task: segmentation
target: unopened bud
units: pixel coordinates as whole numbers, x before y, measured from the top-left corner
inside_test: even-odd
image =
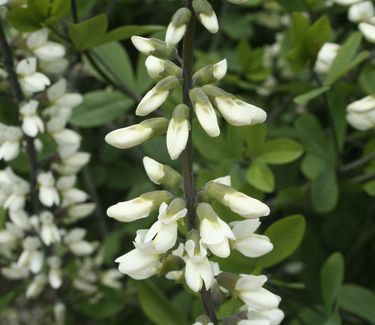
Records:
[[[167,46],[165,42],[155,38],[146,38],[138,36],[132,36],[131,41],[138,51],[146,55],[152,55],[161,58],[174,60],[177,56],[177,52],[175,48]]]
[[[193,76],[193,82],[195,86],[200,86],[211,83],[216,82],[223,78],[226,74],[227,70],[227,63],[226,59],[225,59],[217,63],[209,65],[202,68],[196,72]]]
[[[146,59],[145,63],[147,71],[150,77],[155,80],[159,80],[168,76],[173,76],[180,77],[181,75],[181,69],[177,65],[172,62],[168,60],[166,60],[160,59],[154,56],[150,56]]]
[[[168,126],[166,141],[169,154],[172,160],[177,159],[185,148],[188,140],[189,134],[189,126],[190,128],[189,119],[189,110],[188,106],[184,104],[181,104],[175,107],[173,114]]]
[[[219,27],[217,17],[212,7],[208,1],[206,0],[193,0],[193,3],[192,3],[194,11],[197,16],[197,17],[202,24],[208,31],[212,33],[216,33],[218,31]]]
[[[151,181],[158,185],[162,184],[166,185],[170,187],[175,187],[180,184],[182,180],[181,175],[168,165],[164,165],[160,163],[155,160],[148,157],[144,157],[143,162],[146,172]]]
[[[128,127],[115,130],[111,132],[106,135],[105,140],[108,144],[120,149],[127,149],[138,145],[151,138],[162,134],[166,132],[168,124],[168,120],[165,118],[152,118],[144,121],[138,124],[134,125]]]
[[[170,23],[167,28],[165,40],[168,46],[174,46],[178,44],[184,36],[189,22],[191,17],[191,13],[189,9],[184,7],[177,10],[175,14],[174,14]]]

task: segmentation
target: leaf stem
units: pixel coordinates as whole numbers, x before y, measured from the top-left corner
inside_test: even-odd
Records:
[[[193,169],[193,158],[192,135],[192,114],[193,108],[189,96],[189,92],[192,87],[192,81],[193,61],[194,51],[196,16],[192,14],[183,42],[182,65],[183,95],[183,103],[187,105],[190,109],[189,119],[191,127],[188,140],[187,145],[181,157],[181,166],[184,183],[184,194],[187,205],[188,214],[187,215],[188,230],[196,229],[195,204],[196,198],[196,194]],[[201,297],[205,311],[211,320],[216,325],[218,322],[215,313],[214,304],[210,290],[201,289]],[[192,0],[186,0],[186,7],[193,13]]]
[[[3,53],[4,61],[5,66],[8,73],[9,84],[10,84],[14,97],[19,106],[24,100],[23,93],[18,80],[13,61],[13,56],[12,51],[6,38],[1,17],[0,18],[0,45]],[[38,166],[37,165],[37,156],[33,138],[30,137],[25,134],[23,134],[24,139],[26,143],[26,154],[28,159],[30,170],[30,188],[31,200],[33,208],[34,213],[39,213],[39,205],[37,183]]]

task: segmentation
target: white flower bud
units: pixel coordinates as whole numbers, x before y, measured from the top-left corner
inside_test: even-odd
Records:
[[[170,47],[164,42],[158,39],[154,38],[146,38],[138,36],[132,36],[131,41],[138,51],[146,55],[152,55],[160,58],[169,59],[175,59],[177,52],[174,47]]]
[[[144,194],[137,198],[127,201],[118,203],[112,206],[107,209],[107,215],[110,217],[122,222],[132,222],[132,221],[148,217],[150,213],[159,207],[162,202],[169,202],[173,196],[169,192],[165,191],[155,191]]]
[[[206,190],[208,195],[214,199],[218,200],[221,203],[226,206],[234,212],[246,218],[257,218],[262,216],[266,216],[270,213],[270,209],[267,205],[256,199],[250,197],[226,185],[213,182],[206,183]]]
[[[54,204],[58,205],[60,201],[58,193],[55,187],[54,188],[55,182],[55,181],[51,172],[47,172],[43,173],[40,173],[37,178],[38,183],[39,187],[39,199],[42,204],[48,207],[52,207]]]
[[[43,290],[47,282],[46,276],[44,274],[40,274],[36,276],[35,277],[34,279],[28,287],[26,291],[26,297],[29,298],[34,298],[38,296]]]
[[[218,81],[225,77],[227,70],[227,61],[228,60],[224,59],[219,62],[215,64],[211,64],[204,67],[197,71],[193,76],[193,84],[196,86],[200,86]]]
[[[314,70],[320,73],[327,73],[329,70],[332,64],[335,59],[340,48],[340,45],[339,45],[335,43],[325,42],[318,53],[317,58],[315,65]]]
[[[355,128],[362,131],[370,129],[375,127],[375,96],[367,96],[350,104],[347,108],[347,120],[350,125]]]
[[[179,81],[177,77],[173,76],[168,76],[157,83],[142,99],[138,105],[136,111],[136,115],[140,116],[144,116],[154,111],[162,105],[166,100],[171,91],[173,91],[175,87],[179,86]]]
[[[38,72],[36,72],[36,68],[37,64],[36,58],[29,58],[20,61],[17,65],[16,70],[22,90],[27,94],[30,94],[42,91],[51,83],[49,79],[44,75]]]
[[[359,24],[359,28],[361,32],[367,41],[371,43],[375,44],[375,17],[372,17],[367,23],[363,22]]]
[[[140,52],[147,55],[151,54],[156,49],[151,40],[151,39],[146,38],[138,36],[133,36],[132,35],[131,40],[133,44],[139,52]]]
[[[174,46],[178,44],[184,36],[187,28],[187,24],[188,24],[190,20],[191,14],[190,10],[185,7],[178,10],[177,10],[175,14],[174,14],[170,23],[167,28],[165,40],[167,45],[170,46]]]
[[[167,133],[166,140],[168,152],[172,160],[177,159],[185,148],[188,140],[190,124],[188,119],[189,115],[189,108],[185,104],[181,104],[175,107],[172,117],[169,123]]]
[[[375,15],[374,4],[370,1],[365,1],[358,3],[354,4],[349,8],[348,15],[348,19],[354,23],[365,22],[371,18]]]
[[[64,240],[64,242],[72,253],[77,256],[84,256],[92,254],[95,248],[95,245],[84,240],[82,239],[84,238],[86,234],[86,230],[85,229],[77,228],[73,228],[69,233],[65,235]]]
[[[139,124],[133,125],[128,127],[115,130],[107,134],[104,140],[109,144],[119,149],[127,149],[135,146],[140,144],[154,136],[156,136],[165,133],[169,121],[165,118],[152,118],[154,119],[145,120]]]
[[[160,163],[159,163],[155,160],[148,157],[144,157],[143,160],[143,164],[147,174],[149,178],[152,182],[156,184],[160,184],[161,180],[164,178],[165,174],[164,169],[164,165]]]
[[[28,48],[40,59],[46,61],[53,61],[62,58],[65,54],[65,48],[61,44],[49,41],[48,40],[48,29],[42,29],[35,32],[31,33],[28,37],[26,41]]]
[[[182,72],[181,73],[181,68],[172,62],[168,60],[166,60],[160,59],[154,56],[148,56],[145,62],[145,65],[148,73],[151,78],[155,80],[159,80],[165,78],[169,76],[173,76],[180,77]]]
[[[216,137],[220,135],[220,129],[218,123],[216,114],[214,109],[209,99],[202,89],[198,88],[194,88],[190,90],[189,95],[199,122],[202,127],[210,137]]]
[[[11,126],[4,126],[4,128],[0,128],[0,160],[8,161],[12,160],[19,156],[20,151],[20,147],[23,134],[20,128]]]
[[[193,3],[192,3],[194,11],[197,16],[199,20],[202,24],[208,31],[212,33],[216,33],[218,31],[219,27],[217,17],[212,7],[208,1],[206,0],[193,0]]]

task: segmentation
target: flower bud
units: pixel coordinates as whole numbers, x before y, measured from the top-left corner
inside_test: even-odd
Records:
[[[181,69],[177,65],[172,62],[168,60],[166,60],[160,59],[154,56],[148,56],[145,62],[145,65],[148,73],[151,78],[155,80],[159,80],[168,76],[173,76],[180,77],[181,75]]]
[[[165,42],[155,38],[146,38],[138,36],[132,36],[131,41],[138,51],[146,55],[152,55],[161,58],[174,60],[177,56],[177,50],[173,47],[169,47]]]
[[[168,121],[166,118],[152,118],[144,121],[138,124],[123,128],[112,131],[106,135],[105,140],[107,143],[119,149],[127,149],[138,145],[151,138],[162,134],[166,132]]]
[[[168,152],[172,160],[177,159],[185,148],[188,140],[189,134],[190,123],[189,122],[189,110],[188,106],[184,104],[181,104],[175,107],[172,117],[169,123],[167,133],[166,140]]]
[[[194,88],[189,91],[189,96],[192,103],[199,122],[202,127],[210,137],[216,137],[220,135],[220,129],[218,123],[216,114],[214,109],[209,99],[202,89],[198,88]]]
[[[208,31],[212,33],[216,33],[218,31],[219,27],[217,17],[212,7],[208,1],[206,0],[193,0],[193,3],[192,3],[194,11],[197,16],[197,17],[202,24]]]
[[[159,163],[155,160],[148,157],[144,157],[143,160],[144,167],[149,178],[153,183],[158,184],[164,184],[170,187],[175,187],[183,181],[181,175],[172,168],[167,165],[162,165],[164,164]]]
[[[170,46],[174,46],[178,44],[184,36],[189,22],[191,17],[191,13],[189,9],[185,7],[183,8],[179,8],[173,16],[171,21],[167,28],[165,40],[167,45]]]
[[[220,62],[206,66],[197,71],[193,76],[193,84],[196,86],[200,86],[211,83],[216,82],[222,79],[226,75],[227,69],[227,61],[228,60],[224,59],[220,61]]]
[[[206,85],[202,87],[202,88],[205,93],[213,102],[222,115],[225,120],[229,123],[235,126],[252,125],[264,122],[267,116],[266,112],[262,109],[256,106],[235,98],[233,95],[226,92],[220,88],[212,85]]]
[[[367,130],[375,127],[375,96],[367,96],[350,104],[347,108],[347,115],[346,119],[351,126],[359,130]]]
[[[166,100],[171,91],[179,85],[179,79],[174,76],[168,76],[160,81],[146,94],[138,105],[135,113],[139,116],[144,116],[154,111],[162,105]]]
[[[374,16],[375,14],[374,6],[371,1],[364,1],[353,5],[349,8],[348,15],[348,19],[354,23],[358,23],[362,21],[365,22]]]
[[[318,51],[317,59],[315,65],[314,70],[320,73],[327,73],[329,70],[332,64],[335,59],[340,48],[340,45],[339,45],[335,43],[326,42],[321,48],[319,52]]]
[[[270,209],[267,205],[256,199],[250,197],[242,193],[237,191],[231,187],[226,185],[213,182],[206,183],[206,191],[209,197],[213,198],[221,203],[226,206],[234,212],[246,218],[257,218],[262,216],[266,216],[270,213]]]
[[[166,191],[155,191],[146,193],[137,198],[127,201],[118,203],[112,206],[107,209],[107,215],[110,217],[122,222],[132,222],[132,221],[148,217],[150,213],[158,208],[162,202],[169,202],[172,198],[172,194]]]
[[[359,24],[359,28],[361,32],[367,41],[375,44],[375,17],[372,17],[369,21],[365,23],[365,22]]]

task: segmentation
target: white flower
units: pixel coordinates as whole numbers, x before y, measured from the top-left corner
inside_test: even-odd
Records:
[[[232,243],[235,249],[242,253],[244,256],[255,258],[266,254],[272,250],[273,246],[268,237],[262,235],[254,234],[254,233],[261,224],[258,218],[256,219],[252,219],[236,222],[230,224],[233,228],[232,230],[236,240]]]
[[[0,7],[1,5],[5,5],[10,1],[8,0],[0,0]]]
[[[20,108],[20,112],[23,123],[22,124],[22,129],[25,134],[31,137],[35,137],[38,133],[39,132],[44,132],[44,126],[43,122],[36,112],[39,104],[39,102],[34,100],[30,100]]]
[[[53,309],[54,317],[54,318],[56,325],[64,325],[66,324],[65,320],[66,312],[66,308],[64,304],[60,302],[59,302],[55,304]]]
[[[77,178],[76,175],[70,175],[68,176],[63,176],[58,179],[56,183],[56,187],[60,194],[61,194],[62,200],[62,207],[64,207],[72,205],[77,203],[81,203],[87,200],[88,196],[89,195],[85,192],[79,189],[74,187]]]
[[[340,48],[340,45],[335,43],[327,42],[323,44],[323,45],[318,53],[317,58],[314,69],[316,71],[323,74],[328,72],[332,64],[335,59]]]
[[[374,4],[370,1],[364,1],[352,5],[349,9],[348,14],[348,19],[353,22],[358,23],[362,21],[365,22],[375,15]]]
[[[337,4],[347,6],[363,1],[364,0],[334,0]]]
[[[195,241],[190,239],[185,242],[185,250],[187,254],[186,260],[185,273],[185,278],[186,282],[190,289],[196,292],[200,291],[204,284],[206,290],[210,289],[210,288],[214,282],[214,275],[212,267],[207,257],[207,250],[203,246],[200,241],[197,248]]]
[[[133,44],[139,52],[140,52],[147,55],[151,54],[156,49],[151,39],[146,38],[138,36],[133,36],[132,35],[131,40]]]
[[[120,281],[119,281],[122,277],[123,279],[123,274],[118,271],[119,270],[114,269],[110,269],[108,270],[103,272],[101,276],[101,282],[108,287],[115,289],[121,289],[122,285]]]
[[[59,174],[66,175],[70,175],[78,173],[82,167],[88,163],[90,159],[90,154],[85,152],[75,152],[71,153],[69,149],[66,153],[64,150],[59,150],[59,154],[61,159],[60,163],[51,165],[53,166],[51,167],[59,173]]]
[[[375,17],[373,17],[367,22],[363,22],[359,24],[359,28],[361,32],[367,41],[375,44]]]
[[[202,24],[208,31],[212,33],[216,33],[219,29],[219,25],[218,22],[217,17],[212,7],[208,1],[206,0],[193,0],[193,8],[197,16],[197,17]]]
[[[52,288],[57,289],[61,287],[62,283],[62,278],[61,261],[58,257],[54,256],[52,256],[48,258],[47,263],[49,267],[48,278],[49,283]]]
[[[29,59],[24,59],[19,62],[16,68],[20,84],[23,90],[26,94],[30,94],[42,91],[48,86],[50,85],[50,80],[44,75],[38,72],[36,72],[36,68],[37,64],[36,58],[27,58]]]
[[[166,140],[168,152],[172,160],[177,159],[185,148],[188,140],[190,124],[188,119],[189,109],[186,105],[180,104],[175,108],[171,119],[169,123],[167,131]]]
[[[5,267],[0,270],[5,278],[13,280],[18,280],[26,278],[29,276],[29,272],[28,268],[22,267],[15,263],[11,263],[9,267]]]
[[[224,59],[213,65],[213,75],[216,80],[218,80],[223,79],[227,72],[227,61],[228,60]]]
[[[156,251],[153,246],[152,242],[145,243],[145,237],[148,230],[138,230],[134,243],[135,249],[117,258],[115,262],[119,263],[119,271],[135,279],[139,280],[148,278],[158,273],[162,265],[160,258],[160,252]]]
[[[241,275],[240,279],[237,282],[235,288],[237,294],[240,299],[243,300],[248,307],[260,310],[277,308],[280,302],[280,297],[267,290],[262,287],[267,280],[267,277],[263,275],[256,276],[254,275]]]
[[[260,310],[249,308],[249,310],[247,316],[247,320],[243,320],[238,323],[240,325],[276,325],[280,324],[284,317],[284,314],[282,310],[278,308],[276,308],[265,310]]]
[[[171,21],[167,28],[165,39],[166,44],[169,46],[174,46],[178,44],[184,36],[191,16],[191,13],[189,9],[185,8],[179,8],[173,16]]]
[[[55,181],[52,173],[50,172],[43,172],[38,175],[37,180],[39,187],[39,199],[42,204],[48,207],[51,207],[56,204],[56,205],[59,204],[60,200],[58,193],[54,185],[55,185]]]
[[[11,126],[6,126],[0,123],[0,160],[9,161],[17,158],[20,152],[20,146],[22,138],[22,133],[20,128]]]
[[[199,122],[202,127],[210,137],[216,137],[220,135],[220,129],[218,123],[216,114],[214,109],[209,99],[202,89],[198,88],[193,88],[195,89],[190,90],[190,98],[192,103]]]
[[[149,178],[152,182],[156,184],[160,184],[165,175],[164,169],[164,165],[160,163],[159,163],[155,160],[148,157],[144,157],[143,160],[143,164],[147,174]]]
[[[69,62],[68,60],[64,58],[60,58],[53,61],[41,61],[40,64],[40,70],[45,73],[50,74],[60,74],[64,72],[68,68]]]
[[[357,129],[362,131],[370,129],[375,127],[375,96],[367,96],[363,98],[354,102],[347,106],[347,114],[346,118],[349,124],[353,127]]]
[[[65,107],[72,108],[82,103],[83,99],[83,98],[80,94],[76,93],[68,93],[66,92],[67,88],[67,83],[66,79],[61,79],[55,83],[50,87],[48,88],[47,92],[47,96],[52,105],[55,105],[59,107]]]
[[[75,255],[78,256],[82,256],[89,255],[93,253],[95,248],[95,245],[83,239],[84,238],[86,234],[86,230],[84,229],[78,228],[74,228],[65,235],[63,241],[67,246],[70,251]]]
[[[211,181],[213,182],[221,184],[228,186],[231,186],[232,184],[231,180],[231,176],[229,175],[226,176],[217,178]]]
[[[160,205],[159,212],[158,221],[155,222],[148,231],[145,237],[145,243],[152,242],[153,246],[157,252],[165,252],[172,248],[175,244],[177,239],[178,227],[177,221],[182,218],[186,216],[187,212],[184,200],[177,198],[171,202],[169,206],[164,202]]]
[[[25,181],[14,173],[10,167],[8,167],[5,169],[0,171],[0,203],[4,209],[8,209],[14,211],[24,208],[26,200],[26,195],[30,192],[30,187],[29,183]]]
[[[109,144],[119,149],[127,149],[135,146],[140,144],[154,136],[161,134],[166,131],[168,120],[164,118],[152,118],[154,119],[145,120],[141,123],[124,128],[117,129],[107,134],[104,140]]]
[[[44,257],[43,253],[40,251],[41,245],[40,240],[36,237],[27,237],[24,241],[23,246],[24,250],[19,257],[17,264],[21,267],[25,267],[29,268],[31,272],[35,273],[39,273],[41,270],[43,265]]]
[[[230,250],[229,241],[230,239],[234,240],[235,238],[233,233],[228,224],[221,220],[209,204],[205,203],[200,203],[197,208],[197,213],[200,219],[200,226],[199,226],[201,241],[209,248],[211,252],[217,256],[224,258],[228,257],[230,254]]]
[[[54,42],[48,41],[48,29],[42,29],[37,31],[30,34],[27,38],[26,42],[29,49],[40,59],[46,61],[53,61],[62,58],[65,54],[65,48],[61,44]]]
[[[80,145],[81,141],[81,136],[75,131],[65,128],[66,121],[65,119],[66,117],[61,116],[57,116],[48,121],[47,129],[52,137],[56,142],[58,146],[59,151],[64,150],[66,155],[72,154],[77,151]]]
[[[94,203],[83,203],[79,204],[76,204],[72,206],[70,206],[67,210],[67,217],[63,220],[68,223],[73,223],[92,214],[96,208],[96,204]]]
[[[132,221],[148,217],[151,212],[159,207],[162,202],[169,202],[171,198],[171,194],[166,191],[154,191],[142,195],[134,199],[127,201],[118,203],[112,206],[107,209],[107,215],[110,217],[122,222],[132,222]]]
[[[40,213],[41,227],[40,234],[44,244],[49,247],[52,243],[60,242],[61,236],[60,237],[60,232],[56,225],[54,223],[54,218],[51,212],[47,211],[43,211],[45,212]]]
[[[0,244],[5,246],[5,245],[9,247],[13,247],[17,244],[19,240],[23,239],[24,235],[24,231],[19,227],[11,223],[7,222],[5,225],[5,229],[0,230]]]
[[[138,105],[135,114],[139,116],[145,116],[149,114],[154,111],[162,105],[166,100],[171,91],[179,84],[179,80],[174,76],[168,76],[157,83],[151,90],[147,92]]]
[[[29,298],[34,298],[38,296],[43,290],[47,282],[46,276],[44,274],[40,274],[36,276],[35,276],[33,280],[26,290],[26,297]]]
[[[162,73],[165,71],[165,60],[157,58],[158,57],[152,56],[148,56],[146,60],[145,61],[145,65],[148,73],[151,78],[156,79],[160,78]]]

